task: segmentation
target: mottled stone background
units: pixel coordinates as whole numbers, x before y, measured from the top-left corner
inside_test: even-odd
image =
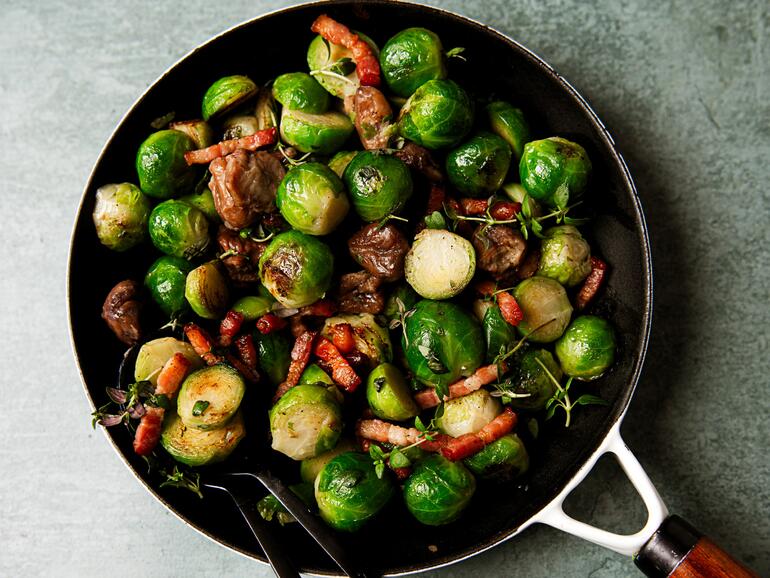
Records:
[[[769,5],[762,1],[640,1],[453,0],[436,4],[491,24],[542,55],[586,96],[613,133],[633,170],[646,211],[654,250],[656,300],[653,336],[645,372],[622,431],[672,511],[680,513],[766,576],[770,573],[769,355],[770,209]],[[86,176],[109,133],[130,104],[164,69],[197,44],[229,26],[291,2],[228,1],[172,3],[131,0],[0,2],[0,239],[4,252],[0,282],[0,318],[4,335],[0,387],[0,576],[269,576],[269,569],[241,558],[202,538],[168,513],[137,484],[100,433],[91,431],[89,411],[71,355],[65,310],[65,267],[70,230]],[[636,573],[630,560],[551,529],[537,526],[512,542],[432,576],[566,576],[617,577]],[[571,500],[571,512],[614,530],[635,530],[643,520],[642,507],[615,464],[607,460]]]

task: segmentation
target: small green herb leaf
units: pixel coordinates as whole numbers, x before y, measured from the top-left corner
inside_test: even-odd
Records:
[[[392,468],[404,468],[410,466],[411,462],[407,456],[397,448],[390,453],[389,463]]]
[[[203,400],[199,400],[195,402],[195,403],[192,409],[192,415],[197,417],[202,415],[209,406],[210,402]]]

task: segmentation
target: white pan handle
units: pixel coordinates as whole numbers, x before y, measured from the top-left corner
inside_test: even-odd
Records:
[[[637,553],[659,527],[668,514],[668,510],[643,468],[621,438],[619,420],[607,436],[601,446],[584,465],[578,473],[555,499],[534,517],[533,522],[546,524],[625,555],[632,556]],[[635,534],[622,535],[609,532],[579,521],[567,515],[563,509],[563,502],[569,495],[584,479],[592,469],[600,457],[607,453],[613,453],[633,485],[641,497],[648,511],[648,518],[643,528]]]

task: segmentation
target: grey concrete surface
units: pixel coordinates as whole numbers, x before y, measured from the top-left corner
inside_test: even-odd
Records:
[[[656,300],[653,338],[643,379],[622,430],[672,511],[679,512],[765,576],[770,574],[770,492],[769,429],[770,217],[770,40],[770,5],[762,1],[656,1],[452,0],[435,4],[469,15],[508,33],[547,59],[588,98],[615,136],[633,171],[646,209],[654,250]],[[290,2],[250,1],[165,3],[135,0],[0,2],[0,243],[4,251],[0,290],[0,323],[4,333],[0,401],[0,576],[269,576],[269,570],[229,552],[189,530],[150,497],[121,464],[100,432],[91,431],[89,413],[70,350],[64,299],[68,238],[83,184],[108,134],[130,104],[168,65],[196,45],[224,28]],[[616,577],[636,574],[630,560],[551,529],[538,526],[510,543],[432,576]],[[586,520],[617,530],[633,530],[643,522],[643,509],[614,463],[607,461],[571,499],[571,511]]]

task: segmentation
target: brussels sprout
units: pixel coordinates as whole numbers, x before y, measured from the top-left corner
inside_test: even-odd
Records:
[[[401,136],[429,149],[450,148],[457,145],[468,133],[473,123],[473,110],[471,101],[463,89],[451,80],[430,80],[421,86],[411,95],[399,113],[398,128]]]
[[[413,186],[411,175],[407,166],[397,157],[373,151],[361,151],[349,163],[343,175],[343,179],[348,189],[355,210],[364,221],[373,222],[400,211],[412,194]]]
[[[193,142],[196,149],[200,149],[207,148],[215,143],[214,133],[210,125],[206,122],[202,120],[191,120],[189,121],[173,122],[169,124],[169,129],[182,132],[188,136]]]
[[[282,74],[276,78],[273,84],[272,91],[274,98],[286,108],[316,114],[324,113],[328,109],[330,101],[329,94],[319,83],[316,79],[306,73],[296,72]]]
[[[161,130],[150,135],[140,146],[137,153],[135,166],[138,174],[140,188],[146,195],[157,198],[166,199],[178,196],[193,188],[198,173],[195,167],[187,164],[184,158],[184,153],[195,149],[196,145],[191,138],[184,133],[176,130]]]
[[[525,318],[517,327],[520,333],[532,342],[545,343],[553,341],[560,337],[568,325],[572,312],[572,307],[563,286],[552,279],[536,275],[519,283],[516,288],[513,295],[523,312]]]
[[[417,463],[412,474],[407,480],[403,489],[406,506],[415,518],[423,524],[436,526],[449,523],[458,518],[471,499],[476,489],[475,479],[462,463],[450,461],[440,455],[431,455]]]
[[[485,309],[482,319],[482,324],[486,347],[486,363],[493,363],[495,359],[502,351],[506,351],[512,343],[517,340],[517,333],[515,328],[503,318],[498,305],[489,301],[483,301],[489,305]]]
[[[228,140],[237,139],[254,134],[259,130],[259,123],[256,117],[252,115],[246,115],[241,114],[229,116],[225,119],[222,124],[224,131],[223,136],[223,140]]]
[[[337,325],[345,323],[350,324],[352,328],[355,342],[355,348],[368,358],[371,368],[383,363],[393,361],[393,349],[388,330],[378,324],[374,316],[368,313],[361,314],[353,314],[341,315],[329,318],[325,321],[321,333],[324,337],[331,338],[331,328]]]
[[[400,314],[398,300],[403,306],[404,311],[410,310],[421,298],[414,289],[407,283],[401,283],[391,292],[387,300],[383,313],[389,321],[399,318]]]
[[[341,147],[354,131],[354,126],[347,116],[335,111],[330,111],[320,114],[315,114],[283,108],[281,116],[280,129],[282,139],[300,151],[328,155],[332,154]]]
[[[268,522],[276,519],[282,526],[288,523],[296,522],[296,520],[277,499],[274,495],[269,493],[257,502],[256,507],[261,517]],[[312,483],[301,483],[288,486],[291,491],[301,499],[304,504],[310,508],[315,507],[314,488]]]
[[[345,170],[349,163],[356,155],[358,151],[338,151],[331,159],[328,164],[328,167],[337,174],[338,177],[342,178]]]
[[[556,392],[556,386],[543,368],[543,365],[558,382],[563,378],[562,370],[549,351],[542,349],[530,349],[523,354],[510,379],[511,385],[510,389],[518,395],[509,399],[506,403],[514,408],[519,409],[536,411],[544,409],[548,401]]]
[[[150,237],[155,247],[165,253],[173,256],[191,259],[200,255],[207,249],[210,241],[208,222],[203,212],[181,201],[170,200],[161,203],[154,208],[150,215],[148,226]]]
[[[553,137],[546,139],[527,143],[524,148],[519,167],[521,183],[532,198],[549,206],[566,207],[570,198],[583,192],[591,169],[591,162],[582,146],[559,137]]]
[[[395,94],[407,98],[428,80],[443,79],[447,76],[447,71],[443,47],[439,38],[435,33],[424,28],[415,27],[403,30],[388,40],[380,55],[380,64],[383,75],[388,86]]]
[[[497,481],[509,481],[522,475],[529,470],[529,456],[521,439],[515,434],[511,433],[504,436],[488,445],[476,454],[464,460],[464,464],[475,474],[484,479],[493,479]]]
[[[482,132],[467,141],[447,155],[446,162],[446,169],[449,180],[454,187],[463,194],[475,197],[487,197],[498,190],[502,184],[511,162],[511,149],[504,139],[494,134],[486,132]]]
[[[203,212],[206,217],[213,223],[221,223],[221,218],[216,210],[212,192],[208,187],[203,187],[200,193],[193,193],[179,198],[180,201],[189,205]]]
[[[408,365],[417,380],[424,384],[432,386],[436,384],[448,385],[462,376],[469,376],[481,365],[484,355],[483,337],[479,322],[455,303],[423,300],[416,305],[412,314],[407,317],[402,342]]]
[[[260,296],[245,296],[234,303],[230,309],[242,315],[245,321],[255,321],[272,310],[272,306],[275,301],[271,298]]]
[[[192,265],[184,258],[169,256],[162,256],[152,264],[145,277],[144,283],[154,300],[166,315],[173,318],[186,309],[188,304],[185,298],[185,286],[187,275],[192,269]]]
[[[545,233],[545,237],[541,246],[541,254],[537,274],[542,276],[551,278],[568,287],[572,287],[584,280],[591,270],[590,247],[575,227],[568,225],[551,227]]]
[[[395,491],[388,477],[379,478],[375,471],[374,463],[368,455],[355,452],[346,452],[334,458],[326,464],[316,478],[315,485],[315,495],[321,517],[333,528],[344,531],[355,531],[361,528],[365,522],[378,513],[390,499]]]
[[[502,407],[499,400],[491,396],[487,390],[480,389],[467,395],[445,401],[444,412],[437,420],[437,425],[441,431],[453,437],[457,437],[469,433],[476,433],[502,412]]]
[[[356,445],[350,439],[340,439],[334,448],[315,457],[303,460],[300,465],[300,475],[303,482],[314,483],[316,478],[328,462],[340,454],[356,450]]]
[[[360,85],[355,69],[355,65],[353,61],[353,53],[348,49],[340,45],[330,43],[318,34],[313,40],[308,47],[307,62],[312,75],[331,94],[341,99],[355,94]],[[376,55],[379,51],[373,41],[367,36],[359,31],[355,33],[367,43]]]
[[[237,106],[256,94],[258,90],[257,86],[252,80],[245,76],[237,75],[222,77],[212,84],[205,93],[202,103],[202,115],[205,120],[221,115]]]
[[[542,215],[542,209],[538,203],[530,196],[528,194],[525,188],[520,183],[510,183],[503,185],[502,190],[512,201],[522,204],[523,211],[527,211],[532,217],[537,217]]]
[[[319,384],[334,385],[332,378],[322,369],[316,364],[314,363],[307,366],[299,378],[299,384]]]
[[[599,317],[586,315],[575,318],[569,326],[564,334],[555,344],[555,351],[562,368],[566,374],[577,379],[588,381],[598,378],[613,364],[616,345],[614,331],[610,323]]]
[[[524,145],[530,141],[530,133],[528,125],[521,110],[504,101],[494,101],[487,106],[488,119],[491,128],[493,132],[501,137],[508,143],[514,154],[514,158],[518,163],[523,153]]]
[[[400,371],[390,363],[383,363],[375,368],[368,376],[366,392],[367,400],[372,411],[378,418],[397,421],[403,421],[415,417],[419,412],[417,405],[411,395],[410,389]]]
[[[185,286],[185,297],[196,314],[206,319],[219,319],[225,316],[229,299],[229,292],[227,278],[219,261],[215,260],[204,264],[191,271],[187,276]]]
[[[291,360],[291,351],[292,345],[287,336],[279,332],[272,332],[266,335],[255,332],[254,339],[259,359],[260,368],[271,384],[276,386],[283,382],[286,378]]]
[[[277,301],[285,307],[296,308],[311,304],[322,297],[330,287],[334,259],[329,247],[316,238],[297,231],[292,230],[280,234],[275,237],[262,255],[259,262],[259,270],[262,283]]]
[[[97,191],[93,215],[93,219],[97,235],[102,244],[115,251],[125,251],[137,245],[145,239],[148,219],[151,209],[151,205],[149,200],[138,187],[129,183],[103,185]]]
[[[331,233],[342,221],[349,211],[349,204],[342,181],[331,169],[321,163],[311,162],[294,167],[286,173],[276,192],[276,205],[283,216],[293,228],[311,235],[325,235]]]
[[[231,454],[246,434],[243,417],[238,411],[229,422],[222,427],[211,430],[204,430],[194,427],[188,427],[176,413],[169,412],[164,422],[160,442],[162,447],[177,461],[190,466],[203,466],[223,461]]]
[[[444,229],[424,229],[416,235],[413,245],[405,257],[405,275],[407,281],[421,297],[433,299],[445,299],[453,297],[461,292],[473,278],[476,264],[474,247],[467,239]]]
[[[307,384],[308,385],[297,385],[286,392],[269,412],[270,427],[272,436],[272,448],[295,460],[302,460],[316,456],[333,448],[336,444],[342,429],[342,417],[340,405],[331,393],[324,386]]]
[[[268,87],[261,87],[256,98],[256,103],[253,116],[256,118],[258,130],[263,130],[278,127],[277,118],[278,120],[276,104],[272,95],[272,90]]]
[[[184,423],[187,427],[208,430],[217,429],[226,424],[239,408],[246,388],[245,383],[239,372],[229,365],[223,364],[218,364],[197,370],[186,377],[179,390],[177,401],[177,412]]]
[[[139,350],[134,367],[134,381],[149,381],[153,386],[157,386],[157,377],[164,365],[177,353],[182,353],[190,363],[190,372],[203,367],[203,362],[189,343],[184,342],[171,337],[162,337],[144,343]]]

